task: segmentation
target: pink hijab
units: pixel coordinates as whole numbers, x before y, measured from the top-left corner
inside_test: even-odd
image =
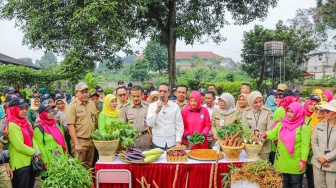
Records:
[[[285,108],[286,109],[290,104],[294,102],[294,96],[289,96],[282,98],[280,101],[278,106],[281,107]]]
[[[288,119],[287,112],[285,117],[283,120],[279,120],[282,122],[282,127],[281,127],[279,132],[279,136],[281,140],[284,144],[287,150],[293,157],[294,153],[294,147],[296,136],[296,128],[300,127],[304,122],[304,118],[305,118],[302,105],[301,104],[297,102],[293,102],[288,106],[287,110],[290,109],[292,110],[294,114],[294,118],[290,120]]]
[[[200,109],[202,104],[201,99],[201,94],[197,91],[192,91],[189,96],[188,103],[188,104],[185,108],[189,109],[187,110],[192,110],[194,111]],[[190,99],[193,98],[197,101],[197,106],[194,108],[191,107],[189,103],[190,103]]]
[[[333,92],[330,90],[326,90],[324,91],[323,91],[322,95],[326,95],[328,99],[329,100],[325,102],[330,102],[333,98]]]
[[[309,106],[313,101],[314,103],[314,101],[318,103],[318,101],[309,99],[305,102],[303,109],[304,107],[304,112],[305,116],[311,117],[310,116],[314,113],[309,111]]]
[[[52,135],[52,136],[57,143],[61,145],[63,149],[63,153],[66,153],[66,147],[63,135],[61,131],[58,127],[57,125],[57,121],[54,119],[51,120],[47,118],[48,111],[44,111],[39,114],[39,116],[40,120],[38,122],[43,128],[45,132],[46,133]]]
[[[14,107],[7,108],[6,113],[6,125],[4,129],[8,126],[9,123],[14,123],[20,127],[24,141],[24,144],[30,147],[34,146],[33,145],[32,140],[34,136],[34,133],[32,127],[26,118],[20,118],[19,115],[20,107],[16,106],[12,106]]]

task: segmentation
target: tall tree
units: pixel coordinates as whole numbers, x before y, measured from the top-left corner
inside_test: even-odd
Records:
[[[54,68],[58,65],[57,58],[52,52],[49,51],[47,52],[42,56],[40,60],[36,60],[36,65],[42,67],[40,68],[47,69]]]
[[[167,50],[166,46],[162,46],[161,44],[154,40],[150,40],[147,44],[147,45],[144,51],[145,57],[149,62],[150,64],[150,70],[155,71],[159,71],[160,75],[162,72],[162,71],[167,70],[167,63],[168,61]]]
[[[29,65],[34,65],[32,58],[27,57],[23,57],[21,58],[17,58],[20,60],[28,64]]]
[[[164,1],[150,0],[120,0],[56,1],[42,0],[38,1],[24,0],[10,0],[2,7],[2,16],[7,19],[16,19],[16,23],[24,33],[24,42],[34,48],[44,48],[63,53],[70,62],[77,62],[69,58],[81,59],[82,64],[92,63],[96,60],[111,59],[111,62],[122,62],[117,57],[116,53],[123,51],[127,54],[133,53],[129,42],[132,37],[141,40],[149,37],[155,39],[168,48],[168,62],[169,80],[171,87],[176,84],[176,60],[175,55],[177,39],[183,40],[187,44],[192,44],[197,41],[204,42],[210,39],[219,44],[224,38],[219,31],[230,22],[225,17],[229,12],[234,24],[246,24],[258,18],[266,18],[269,7],[275,7],[278,0],[258,0],[254,1],[240,0],[195,0],[191,1],[171,0]],[[119,63],[112,63],[112,68],[118,68]]]
[[[264,55],[264,43],[268,41],[283,41],[285,48],[284,56],[283,60],[282,69],[286,74],[286,81],[293,81],[298,78],[302,77],[301,71],[302,69],[302,65],[308,61],[310,52],[314,51],[319,45],[321,41],[319,41],[312,37],[310,31],[302,30],[292,26],[285,26],[282,21],[279,21],[276,26],[276,30],[271,30],[259,25],[256,25],[253,30],[244,33],[242,55],[243,61],[242,70],[246,71],[249,76],[256,80],[258,89],[264,80],[272,77],[273,73],[275,77],[275,81],[279,81],[280,71],[280,63],[276,63],[273,68],[273,60],[265,56]]]
[[[134,64],[130,65],[130,74],[131,78],[135,80],[139,80],[143,83],[145,80],[149,80],[150,78],[150,73],[149,75],[150,68],[150,64],[148,60],[144,58],[140,58],[142,59],[137,59]]]

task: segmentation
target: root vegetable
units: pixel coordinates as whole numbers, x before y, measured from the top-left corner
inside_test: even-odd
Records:
[[[238,138],[235,138],[232,146],[234,147],[239,146],[237,144],[238,142]]]
[[[228,144],[228,142],[229,138],[228,133],[225,133],[225,137],[224,144],[226,147]]]
[[[237,138],[242,131],[243,130],[239,130],[238,132],[237,130],[237,134],[236,132],[234,136],[233,134],[233,138]]]

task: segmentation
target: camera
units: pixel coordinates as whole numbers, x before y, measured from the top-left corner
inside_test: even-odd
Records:
[[[324,153],[325,155],[331,152],[330,150],[325,150]]]
[[[9,151],[7,150],[2,151],[4,152],[0,152],[0,165],[5,163],[9,163],[10,158],[9,153]]]

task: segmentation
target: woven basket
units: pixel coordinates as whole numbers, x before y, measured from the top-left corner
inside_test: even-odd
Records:
[[[247,159],[255,159],[255,160],[259,158],[258,155],[261,150],[263,146],[263,144],[254,145],[252,144],[244,144],[244,149],[247,155]]]
[[[119,143],[119,138],[118,140],[104,141],[99,141],[93,140],[95,146],[98,151],[99,155],[99,161],[104,162],[113,162],[115,159],[115,152],[117,148]]]
[[[228,161],[239,161],[239,157],[241,153],[243,148],[244,148],[244,144],[242,144],[242,146],[237,147],[225,146],[221,144],[221,147],[224,153],[225,153],[226,159]]]

